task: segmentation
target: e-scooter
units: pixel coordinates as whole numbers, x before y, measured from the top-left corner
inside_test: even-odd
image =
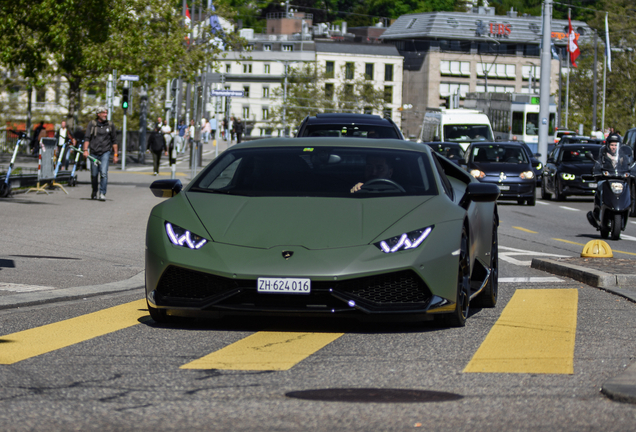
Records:
[[[13,130],[8,130],[13,133],[19,137],[15,145],[13,153],[7,173],[3,183],[0,186],[0,197],[6,197],[10,195],[11,191],[10,176],[13,169],[18,150],[20,145],[26,140],[27,134],[24,132],[17,132]]]

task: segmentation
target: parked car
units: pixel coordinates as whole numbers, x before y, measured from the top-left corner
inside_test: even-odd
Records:
[[[297,133],[297,137],[344,137],[367,138],[374,138],[405,139],[397,126],[391,119],[383,118],[377,115],[344,113],[319,113],[314,116],[307,116],[302,122]]]
[[[432,153],[429,147],[404,140],[324,138],[260,139],[231,147],[182,188],[179,180],[158,180],[149,187],[157,197],[172,197],[154,207],[148,219],[146,242],[146,297],[151,318],[160,323],[177,316],[267,315],[377,318],[381,319],[428,320],[438,317],[452,326],[464,326],[472,298],[489,308],[497,304],[498,244],[497,235],[498,219],[496,203],[498,188],[478,182],[457,165]]]
[[[580,195],[585,196],[594,195],[598,183],[590,178],[595,163],[585,154],[589,153],[593,158],[597,158],[602,145],[595,143],[566,143],[559,145],[548,155],[547,162],[544,168],[541,186],[541,198],[547,200],[554,196],[556,200],[561,201],[565,200],[567,196]],[[584,180],[583,176],[588,177]]]
[[[459,143],[441,142],[426,142],[425,144],[429,146],[436,154],[439,154],[447,158],[453,162],[458,165],[465,164],[464,155],[464,151],[461,147]]]
[[[536,198],[535,194],[536,182],[533,168],[524,148],[521,144],[513,142],[492,142],[488,143],[472,143],[466,153],[467,171],[481,182],[496,184],[501,191],[500,200],[517,200],[518,204],[526,204],[533,207],[536,203]]]

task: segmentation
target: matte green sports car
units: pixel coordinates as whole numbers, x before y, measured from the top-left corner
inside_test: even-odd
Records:
[[[156,196],[172,197],[153,208],[147,225],[146,248],[146,297],[152,319],[161,323],[175,316],[212,316],[251,314],[354,316],[358,318],[424,320],[440,317],[449,325],[464,326],[472,299],[479,300],[482,306],[493,307],[497,300],[497,186],[479,182],[446,158],[433,154],[428,146],[400,140],[374,140],[351,138],[262,139],[230,147],[183,188],[178,180],[158,180],[150,186]]]

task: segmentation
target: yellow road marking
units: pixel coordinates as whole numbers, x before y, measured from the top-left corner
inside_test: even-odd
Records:
[[[573,374],[573,363],[577,316],[578,293],[577,289],[556,289],[534,290],[517,290],[482,344],[463,372],[566,374]]]
[[[522,227],[514,226],[513,227],[513,228],[526,232],[535,234],[539,232],[537,232],[533,231]]]
[[[181,366],[182,369],[213,369],[236,370],[288,370],[298,363],[343,335],[343,333],[314,333],[292,332],[258,332],[220,350]]]
[[[119,330],[139,324],[139,319],[148,315],[145,299],[144,299],[58,322],[0,337],[0,364],[11,364],[75,344]]]
[[[585,246],[585,244],[575,242],[557,238],[553,238],[553,240],[559,241],[567,243],[572,244],[583,246]],[[635,256],[636,256],[636,253],[621,251],[612,249],[614,250],[611,250],[615,253],[624,254]]]

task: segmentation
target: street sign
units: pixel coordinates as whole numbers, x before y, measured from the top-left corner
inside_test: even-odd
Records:
[[[216,90],[212,89],[210,93],[211,96],[216,96],[235,97],[244,97],[244,91],[232,90]]]
[[[119,78],[120,80],[125,81],[139,81],[139,76],[137,75],[121,75]]]

